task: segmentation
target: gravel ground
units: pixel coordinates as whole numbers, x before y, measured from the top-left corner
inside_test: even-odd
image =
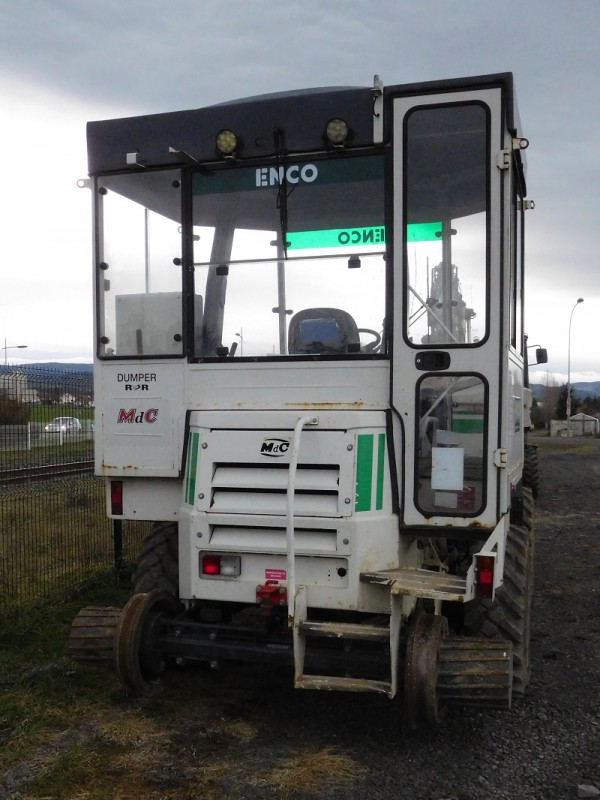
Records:
[[[402,719],[401,703],[370,695],[294,691],[289,673],[250,665],[229,665],[216,672],[201,668],[173,670],[154,696],[137,701],[116,690],[106,719],[81,720],[81,726],[37,750],[0,779],[0,796],[13,799],[30,797],[24,789],[33,776],[74,745],[94,747],[106,740],[107,725],[119,742],[134,718],[138,725],[129,736],[126,765],[106,761],[106,795],[131,800],[266,800],[368,800],[567,800],[580,797],[600,797],[600,599],[598,576],[600,569],[600,440],[538,439],[541,483],[537,507],[536,577],[532,626],[532,682],[525,698],[514,702],[511,712],[454,711],[439,728],[412,732]],[[135,769],[142,776],[144,792],[124,789]],[[73,793],[51,796],[71,799],[101,796],[74,789]]]
[[[600,715],[598,667],[600,663],[600,597],[598,577],[600,570],[600,440],[538,440],[541,483],[537,506],[536,578],[532,630],[532,682],[525,698],[514,702],[511,712],[480,713],[466,710],[453,713],[439,730],[413,732],[404,727],[400,710],[393,702],[368,696],[291,691],[287,675],[274,678],[251,669],[238,671],[222,713],[248,720],[261,731],[265,753],[256,744],[241,749],[239,757],[275,761],[292,748],[314,753],[329,746],[349,757],[362,776],[341,788],[325,775],[321,785],[294,797],[319,798],[379,798],[383,800],[471,800],[487,799],[554,800],[600,795]],[[261,798],[267,796],[258,788],[245,787],[236,781],[237,798]]]

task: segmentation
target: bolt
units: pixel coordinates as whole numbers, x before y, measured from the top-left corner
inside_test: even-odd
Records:
[[[198,532],[197,534],[197,538],[202,538],[203,535],[202,532]]]
[[[348,545],[349,543],[349,539],[345,538],[344,540],[343,538],[343,543],[344,545]]]
[[[353,449],[353,445],[348,443],[347,448],[348,451],[352,451]]]
[[[208,443],[207,442],[203,442],[202,445],[202,449],[207,449],[208,445]]]
[[[210,668],[214,670],[218,670],[220,666],[220,664],[218,660],[211,660],[210,663]]]
[[[205,496],[204,493],[199,493],[198,495],[198,499],[203,500]]]
[[[214,641],[217,639],[217,635],[215,632],[211,632],[208,637],[210,641]]]
[[[345,501],[343,501],[347,504],[350,504],[351,503],[351,499],[349,498],[345,498]]]

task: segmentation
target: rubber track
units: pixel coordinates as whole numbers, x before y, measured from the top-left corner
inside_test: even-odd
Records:
[[[466,633],[478,636],[508,638],[513,642],[513,693],[523,695],[530,680],[530,627],[533,580],[534,537],[533,520],[533,503],[530,489],[523,489],[523,525],[511,525],[508,533],[505,557],[504,584],[497,591],[494,601],[484,599],[472,601],[466,605],[464,624]]]
[[[539,468],[537,448],[535,445],[526,445],[524,454],[523,481],[523,486],[530,488],[533,498],[537,498],[539,491]]]

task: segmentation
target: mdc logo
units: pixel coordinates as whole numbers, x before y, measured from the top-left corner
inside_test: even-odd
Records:
[[[120,423],[144,423],[151,424],[157,421],[158,409],[153,408],[143,411],[144,410],[131,409],[127,410],[122,408],[119,411],[117,422]]]
[[[269,457],[280,457],[286,454],[290,446],[290,442],[287,440],[273,438],[271,439],[265,439],[261,445],[260,454],[261,455]]]

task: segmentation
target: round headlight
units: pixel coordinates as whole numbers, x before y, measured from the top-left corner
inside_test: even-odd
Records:
[[[238,141],[234,132],[227,129],[223,129],[217,134],[216,143],[217,150],[224,155],[230,155],[234,153],[237,147]]]
[[[349,129],[347,123],[343,120],[339,118],[333,118],[327,123],[326,132],[327,139],[334,145],[342,145],[347,140],[349,133]]]

